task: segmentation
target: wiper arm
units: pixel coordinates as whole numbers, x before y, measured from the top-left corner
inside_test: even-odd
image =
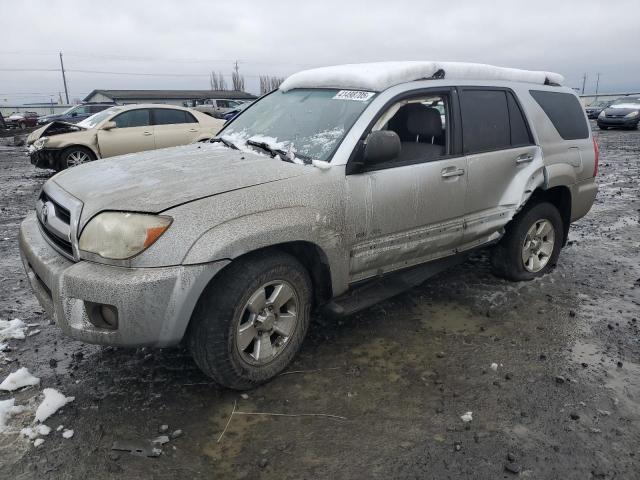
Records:
[[[217,143],[219,142],[230,148],[235,150],[239,150],[239,148],[229,140],[223,137],[214,137],[211,141],[211,143]]]
[[[282,149],[274,148],[266,142],[257,141],[250,139],[246,141],[246,145],[254,146],[262,149],[268,152],[272,157],[279,156],[283,160],[291,163],[295,163],[290,153]],[[310,158],[299,154],[295,154],[293,158],[299,158],[305,163],[310,163]]]

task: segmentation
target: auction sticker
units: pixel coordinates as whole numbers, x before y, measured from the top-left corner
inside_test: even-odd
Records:
[[[340,90],[332,99],[345,100],[358,101],[365,102],[375,95],[375,93],[366,91],[348,90]]]

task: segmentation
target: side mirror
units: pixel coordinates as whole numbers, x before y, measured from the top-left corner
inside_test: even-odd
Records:
[[[391,160],[397,157],[401,151],[401,144],[399,136],[393,131],[381,130],[371,132],[367,138],[366,145],[364,151],[364,160],[365,164],[376,164]]]
[[[106,121],[101,128],[103,130],[110,130],[116,128],[117,126],[115,121]]]

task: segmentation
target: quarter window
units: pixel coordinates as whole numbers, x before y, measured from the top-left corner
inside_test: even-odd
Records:
[[[173,109],[154,109],[154,124],[157,125],[180,124],[189,123],[196,123],[196,119],[189,113],[185,111],[181,110]]]
[[[530,94],[540,106],[548,117],[562,138],[566,140],[584,139],[589,137],[589,130],[581,104],[574,94],[567,93],[537,90],[530,90]]]
[[[149,110],[145,109],[138,109],[125,112],[115,117],[113,120],[116,124],[117,128],[126,128],[146,126],[150,125]]]

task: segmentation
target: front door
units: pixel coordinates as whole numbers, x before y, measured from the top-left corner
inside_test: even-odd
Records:
[[[98,130],[98,144],[101,156],[103,158],[124,154],[155,149],[154,132],[150,119],[150,109],[137,109],[126,111],[116,116],[112,119],[116,124],[115,128],[108,130]]]
[[[394,130],[401,139],[401,153],[396,159],[377,165],[367,165],[364,171],[347,176],[347,205],[348,239],[351,245],[350,260],[351,282],[421,263],[453,253],[461,241],[464,216],[466,185],[466,157],[452,153],[449,115],[451,111],[448,93],[436,93],[405,100],[391,107],[388,118],[383,114],[374,129]]]

